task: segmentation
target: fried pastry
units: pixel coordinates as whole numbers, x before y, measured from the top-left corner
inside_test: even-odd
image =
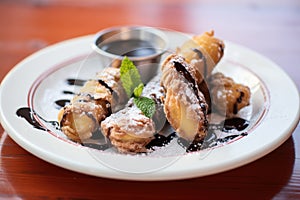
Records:
[[[166,120],[163,111],[163,107],[161,99],[163,97],[164,93],[163,89],[160,85],[160,76],[158,75],[151,80],[145,87],[141,95],[145,97],[151,98],[155,101],[156,105],[156,112],[152,118],[149,118],[143,114],[141,110],[133,103],[133,99],[130,99],[128,103],[125,108],[113,114],[105,119],[101,124],[101,129],[103,134],[109,139],[111,143],[119,152],[124,153],[134,153],[145,152],[148,150],[144,147],[154,138],[154,134],[162,128]]]
[[[207,103],[209,107],[209,113],[211,110],[211,101],[209,92],[207,84],[207,79],[211,74],[213,70],[223,56],[225,46],[222,40],[214,37],[214,31],[206,32],[201,35],[193,36],[191,40],[189,40],[182,45],[178,50],[177,54],[183,56],[189,64],[190,63],[194,68],[196,72],[195,75],[196,81],[200,90],[204,95]]]
[[[178,50],[177,54],[183,56],[186,60],[187,62],[192,64],[196,66],[197,73],[199,73],[204,77],[202,78],[206,78],[211,75],[211,73],[216,65],[220,60],[223,57],[224,51],[225,46],[222,40],[219,39],[214,37],[214,31],[209,31],[211,32],[206,32],[201,35],[197,35],[192,37],[192,39],[184,43]],[[196,76],[196,78],[200,78],[198,77]]]
[[[249,87],[246,86],[241,84],[235,83],[233,79],[225,76],[221,73],[217,72],[210,77],[209,80],[210,91],[212,99],[212,102],[217,111],[222,114],[226,114],[226,116],[232,116],[238,113],[238,111],[247,106],[250,104],[250,99],[251,93]]]
[[[70,104],[61,109],[58,115],[58,119],[62,132],[70,139],[77,142],[81,143],[85,140],[91,138],[95,134],[99,133],[99,123],[112,113],[120,109],[120,106],[125,105],[128,99],[122,86],[119,82],[120,82],[120,70],[116,68],[105,68],[101,73],[97,74],[96,79],[87,81],[84,85],[80,90],[79,94],[75,95]]]
[[[199,89],[196,80],[196,71],[194,67],[186,62],[184,58],[180,56],[176,55],[171,55],[162,63],[162,74],[161,83],[165,90],[164,109],[166,117],[171,125],[176,131],[179,136],[189,141],[199,141],[203,140],[207,133],[207,127],[208,123],[207,118],[207,114],[208,106],[202,93]]]

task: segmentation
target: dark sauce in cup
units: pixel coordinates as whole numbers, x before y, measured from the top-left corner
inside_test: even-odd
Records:
[[[135,57],[143,57],[153,55],[157,53],[156,49],[152,46],[150,42],[138,39],[131,39],[129,40],[118,40],[103,44],[98,45],[101,49],[109,53],[122,56]]]

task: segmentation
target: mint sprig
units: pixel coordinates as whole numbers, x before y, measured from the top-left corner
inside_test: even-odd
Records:
[[[139,86],[141,84],[143,84],[141,80],[140,75],[138,70],[134,64],[128,57],[124,57],[124,58],[122,61],[120,69],[121,79],[122,85],[129,99],[131,97],[133,93],[135,88]]]
[[[128,57],[124,57],[122,61],[120,69],[121,79],[122,85],[129,99],[132,95],[133,96],[135,105],[139,108],[146,117],[150,118],[154,115],[155,111],[155,103],[153,99],[141,96],[143,91],[144,85],[141,80],[140,75],[138,70],[134,64]]]

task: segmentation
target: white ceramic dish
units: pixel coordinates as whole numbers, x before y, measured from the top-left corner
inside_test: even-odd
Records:
[[[250,124],[246,131],[248,136],[238,138],[218,147],[191,153],[186,153],[181,150],[172,149],[172,145],[163,152],[159,154],[137,156],[123,155],[107,151],[101,151],[81,146],[68,140],[59,130],[55,129],[55,124],[58,108],[54,101],[71,97],[67,92],[76,90],[76,86],[67,85],[66,80],[70,78],[90,79],[94,74],[102,69],[100,59],[92,53],[91,45],[94,36],[90,35],[65,41],[48,47],[35,53],[18,64],[5,78],[1,84],[0,108],[1,112],[1,124],[13,140],[28,151],[40,158],[61,167],[78,172],[101,177],[130,180],[170,180],[204,176],[221,172],[241,166],[253,161],[267,154],[282,144],[291,135],[299,120],[299,91],[288,76],[278,66],[268,59],[244,47],[230,42],[226,42],[225,55],[217,69],[237,81],[249,86],[252,93],[251,105],[240,114],[249,120]],[[177,41],[169,47],[174,50],[187,39],[185,35],[174,32],[166,31],[170,41]],[[21,108],[35,110],[27,113],[29,118],[35,120],[31,125],[17,112]]]

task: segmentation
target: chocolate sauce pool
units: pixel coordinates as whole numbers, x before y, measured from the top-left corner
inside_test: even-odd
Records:
[[[137,39],[131,39],[129,40],[119,40],[110,42],[99,46],[101,49],[105,51],[116,55],[134,57],[141,57],[153,55],[156,53],[156,49],[148,42],[143,40]],[[129,50],[128,52],[124,52],[125,48],[126,50],[130,49]]]

